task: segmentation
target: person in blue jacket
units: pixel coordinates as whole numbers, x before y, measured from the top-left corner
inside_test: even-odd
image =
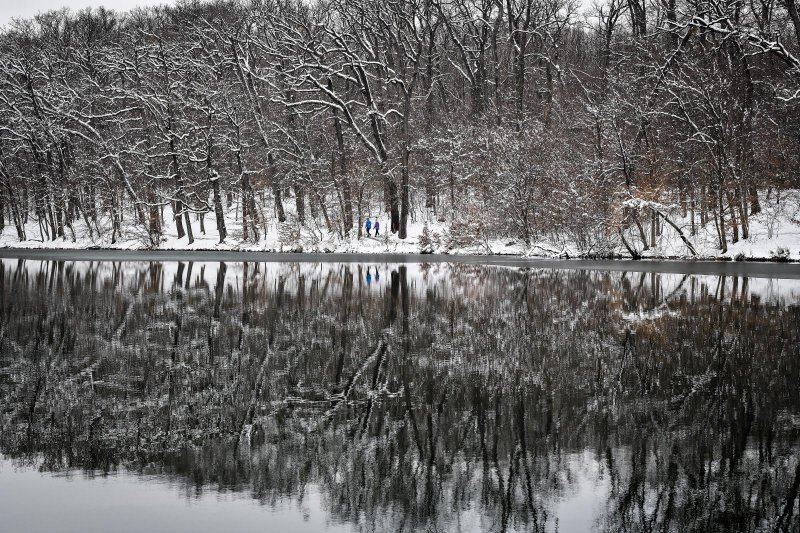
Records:
[[[370,236],[371,226],[372,228],[372,222],[370,218],[368,217],[367,216],[365,223],[366,236]]]

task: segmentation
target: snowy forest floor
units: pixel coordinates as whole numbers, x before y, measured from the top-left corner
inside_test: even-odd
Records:
[[[310,220],[297,233],[297,224],[272,222],[262,226],[258,241],[243,241],[240,219],[234,214],[226,220],[228,239],[220,244],[213,213],[204,217],[205,234],[201,232],[199,218],[193,217],[194,242],[190,245],[187,238],[178,239],[176,227],[169,216],[163,218],[170,223],[164,229],[164,237],[156,250],[194,250],[382,254],[417,254],[421,252],[457,255],[509,255],[542,258],[631,258],[618,236],[610,232],[604,246],[591,250],[577,245],[567,237],[557,235],[539,239],[527,246],[521,239],[510,236],[465,239],[461,235],[454,239],[450,224],[430,218],[427,223],[429,244],[422,246],[420,242],[426,224],[421,221],[409,222],[407,239],[401,239],[384,231],[389,221],[381,218],[381,236],[354,236],[343,238],[336,232],[329,232],[324,224]],[[779,203],[762,200],[762,212],[750,217],[748,237],[733,244],[728,230],[728,251],[722,254],[713,221],[703,227],[696,227],[696,235],[691,235],[690,220],[673,213],[670,217],[685,234],[698,254],[693,257],[676,231],[663,223],[655,245],[644,251],[640,241],[633,243],[644,259],[690,259],[800,261],[800,190],[781,195]],[[65,238],[49,239],[36,220],[30,219],[26,226],[27,240],[20,241],[13,225],[7,224],[0,234],[0,248],[68,250],[97,249],[122,250],[137,250],[152,249],[142,229],[132,224],[130,216],[123,221],[121,233],[112,243],[110,220],[100,219],[91,236],[84,222],[76,222],[71,229],[65,228]]]

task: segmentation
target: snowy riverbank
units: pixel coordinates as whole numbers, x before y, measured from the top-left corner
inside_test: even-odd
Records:
[[[92,232],[82,223],[65,229],[65,236],[54,240],[46,237],[36,221],[30,220],[26,226],[27,240],[19,241],[14,227],[7,225],[0,234],[0,248],[26,249],[73,250],[105,249],[110,250],[139,250],[336,253],[361,254],[414,254],[425,253],[485,256],[519,256],[537,258],[605,258],[628,259],[630,254],[617,235],[610,231],[598,231],[589,244],[579,245],[568,237],[552,236],[534,241],[527,245],[519,239],[456,235],[453,226],[434,220],[410,223],[407,239],[400,239],[395,235],[339,237],[338,233],[328,231],[323,225],[312,222],[304,225],[297,232],[297,225],[273,223],[267,224],[257,242],[243,241],[240,220],[230,216],[226,221],[229,235],[225,242],[219,243],[214,218],[206,215],[203,225],[205,233],[201,232],[199,218],[194,224],[194,242],[190,244],[187,238],[178,239],[175,224],[168,223],[164,229],[164,236],[157,247],[150,246],[142,230],[130,224],[124,224],[120,234],[112,241],[109,220],[100,219]],[[673,213],[672,219],[690,241],[696,253],[692,255],[676,231],[664,223],[654,245],[645,249],[639,244],[637,251],[643,259],[674,259],[800,262],[800,203],[788,209],[785,201],[781,209],[767,204],[762,212],[749,218],[749,235],[735,243],[729,242],[727,251],[721,252],[714,224],[696,228],[692,235],[690,221]],[[628,240],[636,246],[633,236],[629,235]],[[388,224],[388,220],[382,220],[384,229]]]

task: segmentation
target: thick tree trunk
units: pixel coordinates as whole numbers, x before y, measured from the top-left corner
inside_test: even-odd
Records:
[[[159,207],[158,207],[153,200],[150,205],[149,210],[149,230],[150,242],[152,246],[158,245],[161,239],[162,233],[161,215]]]
[[[647,37],[647,28],[646,5],[644,0],[628,0],[629,10],[630,8],[634,36],[642,38]]]
[[[405,164],[401,174],[401,183],[400,216],[398,237],[404,240],[407,236],[407,228],[409,212],[409,181],[407,155],[406,153],[406,164]]]
[[[739,238],[739,228],[735,208],[736,203],[732,193],[729,188],[726,192],[726,197],[730,214],[731,223],[732,231],[732,243],[734,244],[738,242]]]
[[[243,239],[248,240],[258,241],[260,237],[258,230],[258,216],[253,195],[252,189],[250,184],[249,177],[246,173],[242,173],[241,177],[242,207],[242,217]]]
[[[50,229],[49,233],[52,241],[56,240],[58,236],[57,231],[54,213],[54,208],[48,194],[48,204],[45,208],[46,219]]]
[[[305,193],[303,185],[300,183],[295,183],[293,186],[295,197],[296,212],[297,214],[299,224],[302,225],[305,223]]]
[[[186,236],[187,234],[189,244],[192,244],[194,242],[193,231],[191,223],[191,219],[190,214],[188,207],[183,198],[180,201],[183,211],[186,228]]]
[[[242,222],[242,240],[245,242],[249,241],[250,234],[249,225],[249,216],[248,212],[247,203],[244,196],[244,187],[242,184],[242,198],[241,202]]]
[[[363,185],[359,190],[357,205],[357,213],[358,221],[356,225],[357,229],[357,238],[361,239],[363,235],[363,225],[361,221],[363,220],[363,212],[362,208],[363,200]]]
[[[53,208],[56,227],[57,236],[63,239],[65,238],[64,225],[64,219],[63,198],[61,198],[59,193],[59,197],[54,198],[54,208]]]
[[[179,193],[178,199],[171,202],[173,210],[173,217],[176,225],[177,231],[177,235],[178,239],[183,238],[186,234],[183,226],[182,217],[183,212],[184,208],[183,204],[180,199],[181,193]],[[181,186],[179,177],[176,173],[176,188],[180,191]]]
[[[216,224],[220,243],[224,242],[227,236],[227,229],[225,223],[224,212],[222,203],[221,188],[219,180],[219,175],[214,168],[213,151],[214,145],[211,130],[211,117],[209,114],[209,119],[208,139],[206,151],[206,170],[208,178],[212,186],[212,193]],[[203,225],[203,220],[201,217],[201,230],[205,233]]]
[[[348,235],[353,226],[353,217],[352,194],[349,178],[343,171],[340,177],[343,200],[343,208],[344,214],[343,218],[344,234]]]
[[[401,158],[401,177],[400,208],[398,236],[401,240],[407,238],[407,228],[409,212],[410,193],[409,189],[410,155],[410,135],[411,93],[409,89],[405,94],[404,101],[404,115],[402,125]]]
[[[181,216],[181,209],[180,202],[173,201],[170,202],[173,212],[173,218],[176,225],[178,239],[184,238],[185,233]]]
[[[319,213],[319,208],[322,204],[322,201],[318,193],[315,189],[311,188],[305,196],[307,197],[307,205],[309,210],[310,220],[314,222],[318,221]],[[319,200],[318,202],[314,200]]]
[[[347,175],[347,160],[344,142],[343,128],[338,113],[334,108],[333,112],[334,120],[334,129],[337,146],[338,159],[339,165],[339,176],[338,180],[342,192],[343,202],[343,218],[342,222],[344,235],[348,235],[352,229],[353,225],[353,218],[352,195],[349,178]],[[332,168],[335,182],[336,167],[335,162]],[[332,92],[332,83],[329,79],[328,86]]]
[[[493,62],[493,84],[495,107],[496,125],[500,126],[502,122],[503,112],[503,94],[501,88],[501,78],[502,62],[499,51],[498,38],[504,17],[503,14],[503,2],[498,0],[497,4],[499,12],[495,19],[491,37],[491,43]]]
[[[761,212],[761,208],[757,190],[756,186],[752,186],[748,188],[749,201],[750,205],[750,214],[752,215],[757,214]]]
[[[722,253],[727,253],[728,246],[726,233],[724,211],[723,193],[720,187],[716,194],[717,198],[717,209],[719,214],[717,218],[715,210],[715,221],[718,217],[718,228],[717,226],[720,248]]]
[[[746,240],[749,236],[749,219],[747,211],[747,206],[744,197],[743,191],[741,187],[736,187],[736,205],[739,211],[739,217],[742,229],[742,239]]]
[[[667,23],[667,28],[673,30],[677,30],[677,11],[676,0],[666,0],[665,16]],[[674,31],[668,32],[670,44],[673,50],[676,50],[679,44],[679,35]]]
[[[111,207],[110,205],[112,220],[112,244],[116,242],[116,238],[121,232],[120,209],[116,201],[117,197],[115,193],[112,197]]]
[[[429,33],[427,42],[426,65],[425,77],[423,82],[426,98],[425,113],[426,123],[426,128],[429,132],[433,126],[435,118],[435,111],[433,91],[434,71],[434,59],[437,41],[435,35],[435,28],[431,22],[431,9],[429,3],[426,3],[426,16]]]
[[[268,156],[268,171],[270,179],[270,183],[273,195],[275,212],[279,222],[283,223],[286,221],[286,217],[283,205],[282,196],[282,191],[280,181],[277,176],[274,157],[271,152]]]
[[[390,229],[392,233],[397,233],[400,229],[400,216],[398,192],[397,182],[387,173],[382,174],[386,182],[386,190],[388,197],[390,220]]]
[[[227,229],[225,224],[224,213],[222,202],[222,198],[220,189],[219,176],[215,174],[212,178],[212,189],[215,217],[220,243],[224,242],[227,236]]]

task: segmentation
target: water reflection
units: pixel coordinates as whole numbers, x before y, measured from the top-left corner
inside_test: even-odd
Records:
[[[293,263],[172,263],[50,262],[5,260],[0,263],[2,330],[0,349],[0,454],[43,471],[130,472],[179,483],[189,495],[215,491],[244,494],[270,508],[314,493],[329,522],[364,531],[478,530],[483,531],[577,531],[591,528],[616,531],[759,530],[797,531],[800,482],[800,285],[797,280],[519,269],[460,264],[372,265]]]

